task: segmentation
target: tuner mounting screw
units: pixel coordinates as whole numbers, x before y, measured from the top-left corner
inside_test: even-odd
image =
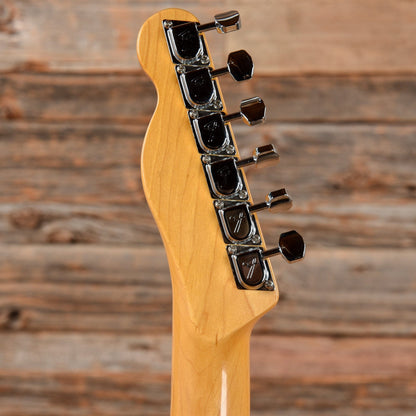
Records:
[[[208,56],[206,55],[202,55],[200,59],[200,62],[204,65],[209,63],[210,61]]]
[[[261,241],[261,240],[260,236],[256,234],[256,236],[255,234],[252,238],[252,242],[255,244],[259,244]]]
[[[224,203],[222,201],[216,200],[214,203],[215,207],[218,209],[222,209],[224,207]]]
[[[178,65],[177,67],[177,71],[180,75],[181,74],[185,73],[186,69],[184,65]]]
[[[274,289],[274,285],[273,281],[270,280],[266,280],[264,283],[264,287],[265,289],[270,291]]]
[[[235,150],[234,146],[233,145],[230,145],[226,146],[225,150],[227,154],[234,154]]]
[[[246,199],[248,195],[247,191],[245,190],[240,190],[238,193],[239,197],[242,199]]]
[[[165,20],[163,24],[165,29],[171,28],[173,24],[173,22],[169,20]]]
[[[211,157],[207,155],[204,155],[202,158],[202,162],[206,164],[209,164],[211,161]]]
[[[190,110],[189,113],[189,115],[191,119],[197,119],[198,117],[198,111],[193,109],[194,110]]]
[[[220,100],[214,100],[212,104],[215,109],[220,110],[222,108],[222,104]]]
[[[235,254],[237,251],[237,247],[235,246],[231,246],[231,245],[227,247],[227,250],[229,254]]]

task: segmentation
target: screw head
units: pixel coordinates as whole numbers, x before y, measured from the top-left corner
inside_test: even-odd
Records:
[[[210,61],[208,56],[206,55],[202,55],[200,59],[200,62],[204,65],[209,63]]]
[[[214,100],[212,104],[214,108],[218,110],[222,109],[222,104],[220,100]]]
[[[173,22],[169,20],[165,20],[163,24],[166,29],[170,28],[171,26],[172,28]]]
[[[238,193],[239,197],[242,199],[246,199],[248,196],[248,194],[246,190],[240,190]]]
[[[194,109],[193,109],[189,111],[189,115],[191,119],[197,119],[198,117],[198,111]]]
[[[231,245],[227,247],[227,250],[229,254],[235,254],[237,251],[237,247],[233,245]]]
[[[186,69],[184,65],[178,65],[177,67],[177,71],[180,75],[181,74],[185,73]]]
[[[224,202],[219,200],[216,200],[214,203],[215,207],[218,209],[222,209],[224,206]]]
[[[261,240],[260,236],[256,234],[256,236],[255,234],[252,238],[252,242],[255,244],[259,244],[261,241]]]
[[[263,285],[265,289],[270,291],[274,289],[274,285],[273,281],[269,280],[266,280]]]
[[[226,146],[225,150],[227,154],[233,154],[235,153],[235,149],[233,145],[230,145]]]
[[[206,164],[210,163],[211,161],[211,157],[208,155],[204,155],[202,158],[202,162]]]

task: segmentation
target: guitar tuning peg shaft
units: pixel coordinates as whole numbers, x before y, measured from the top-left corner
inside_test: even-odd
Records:
[[[227,61],[227,66],[213,70],[211,72],[211,77],[215,77],[223,75],[228,73],[237,81],[241,81],[251,79],[253,75],[253,71],[254,67],[252,59],[250,55],[244,50],[240,50],[229,53]]]
[[[281,234],[279,238],[278,246],[276,247],[262,252],[262,258],[269,258],[273,256],[281,254],[285,259],[289,263],[295,262],[301,260],[305,255],[305,244],[303,239],[301,235],[294,230],[292,230]]]
[[[242,99],[240,106],[240,111],[238,112],[228,114],[222,117],[224,122],[230,122],[230,121],[242,118],[244,122],[248,125],[255,125],[264,122],[265,118],[266,109],[265,105],[263,101],[260,97],[255,97],[243,100]]]
[[[278,153],[273,144],[268,144],[263,146],[257,147],[253,152],[252,156],[247,158],[241,159],[237,162],[237,167],[244,167],[249,166],[254,164],[257,167],[260,162],[262,165],[270,165],[274,164],[278,162],[280,157]]]
[[[199,33],[211,30],[216,29],[218,33],[226,33],[240,29],[241,25],[240,15],[238,11],[233,10],[231,11],[225,12],[218,14],[214,15],[214,21],[204,24],[197,25],[197,29]]]
[[[250,206],[249,211],[252,213],[258,212],[263,210],[268,209],[272,212],[279,212],[288,210],[293,206],[293,202],[290,196],[289,196],[284,188],[278,190],[270,192],[266,197],[264,202],[261,202]]]

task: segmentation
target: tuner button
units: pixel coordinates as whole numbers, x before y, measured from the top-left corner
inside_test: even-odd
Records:
[[[280,157],[278,153],[273,144],[269,144],[263,146],[257,147],[253,152],[252,157],[245,158],[238,161],[237,164],[238,167],[243,167],[248,166],[254,164],[258,165],[258,163],[262,163],[264,165],[269,165],[274,164],[278,162]]]
[[[222,210],[221,215],[224,220],[224,224],[226,227],[226,233],[232,241],[243,241],[248,239],[252,233],[252,226],[251,217],[246,204],[239,204],[232,206],[228,207]]]
[[[239,274],[243,283],[248,286],[253,287],[260,285],[264,279],[264,274],[263,261],[258,250],[254,250],[237,256],[236,260]]]
[[[268,258],[280,254],[290,263],[300,260],[305,256],[305,244],[303,239],[301,235],[296,232],[295,229],[287,232],[280,235],[278,247],[267,250],[263,252],[263,258]]]
[[[254,97],[241,101],[240,108],[240,112],[231,113],[223,116],[223,122],[229,122],[236,119],[242,118],[245,123],[249,125],[254,125],[264,122],[266,109],[263,100],[259,97]]]
[[[227,33],[232,31],[239,30],[241,26],[240,16],[238,11],[233,10],[231,11],[225,12],[218,14],[214,15],[216,29],[220,33]]]
[[[294,230],[281,234],[279,240],[279,245],[281,253],[285,259],[289,262],[294,262],[300,260],[304,257],[305,253],[305,244],[303,239],[301,235]]]
[[[255,125],[264,122],[265,118],[266,109],[263,100],[259,97],[256,97],[248,99],[242,101],[240,107],[241,115],[245,123],[249,125]]]
[[[227,62],[228,69],[233,78],[237,81],[241,81],[246,80],[252,78],[253,74],[254,65],[251,56],[244,50],[241,50],[230,53],[228,57],[228,64]]]
[[[260,163],[264,166],[265,164],[269,165],[274,164],[278,162],[280,157],[278,153],[273,144],[269,144],[267,145],[261,146],[256,148],[253,153],[253,158],[255,159],[256,163],[256,164]]]
[[[243,81],[252,78],[254,65],[251,56],[244,50],[240,50],[231,53],[228,55],[227,66],[225,67],[214,70],[211,71],[211,76],[216,77],[225,74],[229,72],[232,77],[237,81]]]
[[[234,10],[214,15],[214,22],[210,22],[206,24],[200,25],[198,27],[198,31],[202,32],[214,29],[216,29],[218,33],[227,33],[232,31],[239,30],[241,26],[240,16],[238,11]]]
[[[255,204],[250,207],[250,211],[252,213],[268,209],[272,212],[279,212],[287,210],[291,208],[292,204],[292,200],[284,188],[274,191],[270,192],[266,197],[264,202],[262,202]]]
[[[292,207],[293,203],[292,199],[287,193],[285,189],[281,189],[279,190],[270,192],[266,198],[266,202],[271,212],[279,212],[288,210]]]

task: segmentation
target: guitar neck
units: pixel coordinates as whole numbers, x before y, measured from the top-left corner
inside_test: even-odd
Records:
[[[203,338],[194,326],[186,319],[178,308],[174,308],[173,315],[173,328],[171,410],[171,416],[197,415],[212,416],[249,416],[250,412],[249,346],[251,327],[246,327],[217,342]]]

